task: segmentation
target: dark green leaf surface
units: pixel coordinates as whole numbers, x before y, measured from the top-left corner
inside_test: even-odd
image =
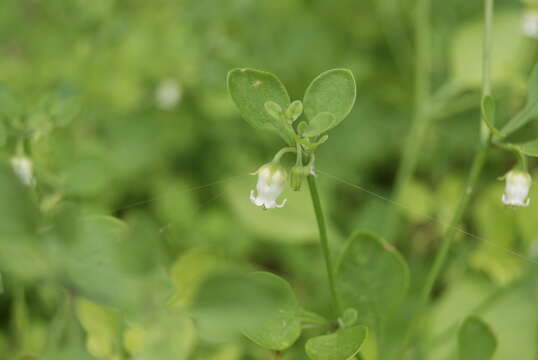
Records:
[[[494,334],[487,324],[477,317],[471,316],[466,319],[460,328],[458,336],[459,354],[459,360],[488,360],[492,358],[497,346],[497,341]]]
[[[378,237],[367,233],[355,233],[351,238],[340,259],[336,272],[337,283],[339,294],[345,308],[355,308],[358,313],[358,321],[371,327],[375,328],[377,322],[385,316],[393,306],[399,303],[407,290],[409,279],[409,270],[401,255],[391,246]]]
[[[229,339],[243,332],[248,333],[254,339],[265,345],[276,346],[286,346],[294,341],[298,337],[296,324],[292,323],[280,328],[281,333],[265,337],[255,330],[261,326],[277,328],[278,324],[273,323],[275,314],[283,309],[292,311],[294,307],[294,299],[290,297],[290,288],[283,285],[279,279],[272,275],[256,273],[246,274],[234,271],[230,271],[209,277],[200,287],[194,299],[191,311],[196,321],[206,333],[211,333],[215,339]],[[285,317],[280,320],[292,321],[290,317]]]

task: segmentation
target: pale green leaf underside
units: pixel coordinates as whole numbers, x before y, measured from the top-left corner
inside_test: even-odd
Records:
[[[332,69],[321,74],[313,80],[307,89],[303,100],[304,112],[308,120],[312,122],[319,113],[331,113],[335,118],[331,128],[337,126],[351,111],[355,102],[356,94],[356,87],[355,80],[351,71],[346,69]]]
[[[459,360],[488,360],[492,358],[497,346],[497,341],[492,331],[489,326],[477,317],[471,316],[466,319],[459,331],[458,337],[459,353]]]
[[[336,274],[338,288],[343,307],[355,308],[358,313],[360,323],[374,327],[378,320],[382,318],[394,306],[401,300],[407,290],[409,281],[409,271],[407,265],[399,253],[392,247],[376,236],[368,233],[357,233],[352,236],[339,261]]]
[[[368,332],[365,326],[358,325],[353,327],[340,329],[333,333],[328,335],[324,335],[312,338],[308,340],[305,346],[306,352],[308,356],[311,360],[345,360],[350,359],[358,353],[366,337]]]
[[[278,293],[283,294],[277,307],[273,308],[272,311],[264,316],[265,320],[247,329],[243,330],[243,334],[256,344],[270,350],[283,350],[292,346],[299,337],[301,333],[301,320],[296,316],[299,311],[298,303],[291,287],[287,281],[273,274],[265,272],[258,272],[253,275],[259,280],[262,280],[276,289]]]
[[[264,106],[266,102],[271,101],[277,104],[283,109],[287,109],[290,104],[290,98],[284,86],[276,76],[270,73],[252,69],[243,68],[241,69],[235,69],[229,72],[227,78],[227,85],[229,93],[242,116],[248,123],[257,128],[276,132],[290,144],[290,140],[287,134],[281,130],[281,126],[276,119],[269,115]]]

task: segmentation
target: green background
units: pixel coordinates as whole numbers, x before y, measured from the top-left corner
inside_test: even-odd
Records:
[[[301,99],[311,79],[329,68],[349,68],[357,81],[358,99],[352,112],[317,152],[318,179],[335,255],[351,232],[363,229],[383,236],[386,213],[393,206],[404,220],[396,244],[411,268],[410,295],[394,311],[389,331],[397,339],[461,192],[478,137],[481,67],[482,3],[468,0],[432,1],[432,89],[455,94],[431,119],[415,175],[400,204],[389,203],[394,180],[413,115],[414,44],[415,2],[410,0],[153,0],[2,0],[0,8],[0,154],[6,164],[21,143],[34,164],[37,187],[25,188],[16,182],[8,166],[2,165],[0,177],[0,269],[3,291],[0,295],[0,359],[130,359],[141,352],[145,359],[270,359],[270,353],[239,336],[226,336],[227,316],[218,327],[193,323],[186,311],[198,283],[213,271],[231,267],[271,271],[289,280],[302,306],[327,316],[331,313],[325,270],[317,239],[317,229],[306,186],[300,193],[287,193],[288,203],[283,209],[262,212],[247,199],[257,180],[249,175],[286,144],[274,134],[253,129],[239,115],[225,88],[226,73],[232,68],[247,67],[274,72],[287,87],[292,100]],[[496,179],[512,168],[515,158],[510,154],[493,150],[438,286],[413,359],[456,359],[456,329],[473,308],[493,293],[502,295],[481,314],[500,342],[494,359],[532,359],[537,349],[538,307],[535,265],[538,260],[537,188],[531,191],[531,207],[514,211],[501,205],[503,183]],[[536,40],[525,38],[519,29],[524,6],[514,1],[497,0],[492,73],[499,125],[524,106],[529,72],[536,59]],[[157,91],[166,81],[176,84],[180,99],[170,109],[159,105]],[[283,358],[305,359],[304,342],[321,331],[309,330]],[[535,123],[514,136],[526,140],[538,136]],[[368,360],[379,358],[372,344],[365,351]]]

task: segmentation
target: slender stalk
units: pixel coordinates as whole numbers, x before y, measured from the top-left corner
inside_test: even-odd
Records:
[[[491,141],[491,135],[484,132],[483,122],[481,122],[482,129],[481,136],[482,140],[475,155],[464,192],[459,202],[458,206],[442,239],[440,248],[436,255],[433,265],[428,274],[423,288],[420,294],[417,306],[410,319],[409,326],[400,349],[400,359],[404,358],[405,352],[427,305],[434,285],[446,260],[451,245],[455,234],[466,210],[478,180],[480,174],[484,166]],[[482,92],[483,96],[491,94],[491,79],[490,74],[492,35],[493,5],[493,0],[484,0],[484,14],[485,18],[483,60],[483,77]],[[484,134],[487,135],[484,139]]]
[[[319,196],[317,189],[315,178],[314,176],[308,176],[307,178],[315,214],[318,225],[319,234],[321,246],[325,261],[329,284],[335,312],[338,317],[341,313],[341,309],[335,286],[334,274],[334,270],[329,250],[327,231],[323,213]]]
[[[393,198],[395,202],[401,202],[406,190],[408,187],[416,168],[420,152],[420,148],[423,142],[427,127],[428,119],[428,108],[431,101],[431,84],[430,80],[431,66],[431,25],[430,21],[431,5],[431,0],[418,0],[416,13],[415,42],[416,61],[415,72],[415,84],[414,117],[411,126],[410,132],[407,137],[402,159],[396,176],[395,187]],[[387,240],[392,241],[396,233],[399,221],[398,212],[393,207],[388,214],[386,226],[386,235]]]

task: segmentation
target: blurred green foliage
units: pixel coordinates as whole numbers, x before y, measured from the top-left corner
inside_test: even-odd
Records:
[[[330,317],[330,295],[318,245],[316,224],[306,190],[288,194],[288,205],[277,211],[260,211],[247,200],[256,178],[248,176],[285,143],[269,132],[256,132],[241,120],[226,90],[225,77],[231,68],[248,67],[276,72],[288,88],[292,101],[301,98],[312,78],[329,68],[350,68],[358,84],[358,101],[347,120],[330,132],[330,139],[318,152],[317,165],[333,254],[340,255],[347,236],[356,229],[382,234],[386,211],[395,206],[405,219],[396,244],[410,268],[410,293],[391,310],[391,319],[383,323],[383,333],[397,342],[388,345],[358,324],[328,336],[323,329],[304,329],[296,344],[283,355],[286,360],[305,358],[305,348],[312,358],[326,359],[324,348],[343,340],[342,357],[360,351],[369,360],[395,358],[398,340],[462,188],[478,133],[482,2],[465,0],[433,1],[434,92],[451,100],[439,107],[427,135],[415,177],[401,204],[387,202],[413,111],[413,0],[271,0],[130,0],[2,0],[0,10],[0,359],[154,359],[246,360],[270,358],[271,353],[239,335],[249,321],[260,321],[284,301]],[[501,205],[502,184],[496,180],[514,165],[512,155],[493,151],[436,291],[429,318],[419,331],[420,344],[411,355],[413,359],[457,359],[459,326],[470,313],[479,314],[497,336],[497,349],[492,359],[532,359],[537,350],[537,205],[515,212]],[[493,73],[497,129],[526,105],[528,75],[537,55],[536,41],[521,36],[520,19],[524,6],[513,1],[497,0]],[[371,287],[384,311],[386,286],[403,287],[407,274],[392,251],[375,242],[361,245],[372,255],[359,262],[380,281]],[[21,151],[33,161],[36,187],[23,186],[9,166],[9,159]],[[268,338],[259,332],[249,335],[259,345],[296,341],[296,311],[282,338]],[[243,276],[251,270],[266,270],[284,277],[289,284],[272,287]],[[532,121],[510,136],[521,142],[537,138],[538,126]],[[466,332],[480,332],[490,342],[480,325],[466,323],[459,334],[459,351],[469,346]],[[363,289],[349,287],[349,294],[358,294],[358,320],[371,315],[360,298]],[[353,272],[342,263],[340,276],[352,280]],[[538,200],[536,185],[529,197]]]

